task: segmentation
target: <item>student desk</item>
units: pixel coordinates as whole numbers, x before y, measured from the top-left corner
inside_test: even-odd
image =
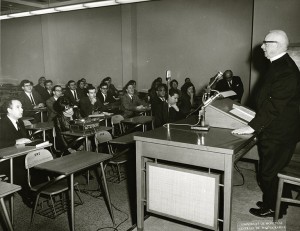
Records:
[[[151,116],[135,116],[137,117],[127,118],[121,121],[122,123],[127,124],[138,125],[142,125],[143,131],[144,133],[146,130],[146,124],[148,123],[152,123],[152,129],[153,127],[153,117]]]
[[[233,174],[234,163],[240,159],[255,143],[255,139],[254,135],[246,135],[240,136],[231,134],[232,129],[216,128],[211,127],[208,132],[191,130],[189,126],[178,126],[172,125],[168,128],[163,127],[150,131],[146,132],[134,137],[136,141],[136,169],[137,191],[137,230],[143,230],[144,224],[144,210],[146,186],[145,179],[145,162],[149,158],[183,164],[219,170],[224,171],[224,210],[223,231],[231,231],[231,217]],[[179,122],[184,123],[195,124],[196,118],[190,118]]]
[[[112,155],[92,152],[83,151],[79,151],[66,156],[49,161],[36,166],[34,168],[41,170],[55,173],[61,175],[69,176],[69,186],[71,201],[70,211],[71,219],[70,224],[70,228],[72,231],[75,230],[74,211],[74,173],[75,173],[93,166],[100,164],[102,173],[104,186],[106,197],[108,204],[108,208],[114,225],[115,223],[111,203],[106,180],[103,164],[103,162],[112,158]],[[101,181],[100,176],[97,174],[99,184]],[[99,172],[96,170],[97,173]]]
[[[8,226],[9,230],[13,231],[13,227],[8,214],[4,200],[4,197],[12,194],[20,190],[21,190],[21,186],[8,183],[0,181],[0,201],[1,205],[4,215],[6,222]]]
[[[88,140],[89,137],[93,136],[99,131],[107,131],[112,130],[112,127],[100,126],[98,127],[97,127],[95,131],[85,131],[87,132],[81,131],[75,131],[77,132],[70,131],[62,132],[62,134],[68,136],[81,137],[85,138],[85,143],[86,151],[89,151]]]
[[[8,160],[10,161],[10,183],[13,184],[13,159],[17,157],[25,155],[30,152],[35,150],[42,149],[46,147],[49,147],[53,144],[48,144],[44,146],[37,148],[35,146],[31,146],[19,145],[9,147],[0,149],[0,162]],[[13,223],[13,213],[14,203],[14,199],[15,198],[11,197],[11,202],[10,206],[11,214],[11,219]]]
[[[46,130],[50,130],[52,129],[53,136],[54,138],[54,142],[55,140],[55,133],[54,126],[53,122],[41,122],[39,123],[34,124],[30,125],[27,125],[25,128],[28,130],[32,130],[38,132],[38,131],[42,131],[43,135],[43,141],[46,141]]]

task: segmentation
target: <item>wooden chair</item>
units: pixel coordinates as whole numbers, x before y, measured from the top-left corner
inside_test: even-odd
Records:
[[[285,202],[297,204],[300,204],[300,200],[297,199],[287,198],[282,197],[282,193],[283,189],[285,183],[293,185],[300,186],[300,162],[292,160],[291,160],[288,166],[283,169],[280,173],[278,173],[279,180],[277,197],[276,204],[276,208],[275,213],[274,222],[278,222],[280,208],[281,202]]]
[[[48,209],[43,209],[43,202],[39,211],[40,214],[54,219],[57,216],[66,211],[65,206],[63,193],[65,192],[68,193],[68,185],[66,180],[66,176],[62,176],[51,180],[49,176],[47,181],[37,185],[32,185],[32,177],[31,173],[34,166],[41,164],[48,161],[53,160],[53,156],[49,151],[45,149],[40,150],[36,150],[28,153],[25,158],[25,167],[27,170],[27,178],[28,184],[31,190],[37,195],[35,201],[34,207],[32,211],[31,224],[33,221],[34,217],[40,197],[49,197],[48,203],[52,209],[52,215],[48,215]],[[55,202],[54,197],[59,195],[61,204],[60,203],[59,211],[56,210]],[[80,201],[80,204],[83,204],[78,192],[80,192],[77,181],[74,185],[77,190],[75,191]]]
[[[112,140],[112,135],[107,131],[100,131],[102,132],[98,132],[95,136],[95,142],[97,149],[97,153],[98,151],[98,144],[107,144],[107,146],[109,154],[113,155],[113,157],[108,163],[108,164],[113,165],[117,166],[116,167],[118,179],[118,183],[125,179],[125,175],[121,173],[120,166],[121,164],[125,164],[128,160],[128,156],[127,153],[129,149],[128,148],[120,152],[116,151],[109,142],[110,141]]]

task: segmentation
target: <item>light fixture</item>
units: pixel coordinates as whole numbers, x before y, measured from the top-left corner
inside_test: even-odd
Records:
[[[89,8],[102,7],[106,6],[117,5],[118,3],[116,1],[112,0],[106,0],[108,1],[104,1],[94,2],[82,4],[86,7]]]
[[[88,3],[71,5],[67,6],[63,6],[54,8],[49,8],[38,10],[27,12],[16,13],[12,14],[4,15],[0,16],[0,20],[11,19],[11,18],[22,17],[37,15],[47,14],[60,12],[63,11],[68,11],[84,9],[89,8],[94,8],[99,7],[110,6],[128,3],[135,3],[139,2],[152,1],[150,0],[106,0],[104,1],[92,2]]]
[[[56,7],[55,10],[60,11],[67,11],[78,10],[86,8],[84,5],[85,4],[75,4],[77,5],[64,6],[60,7]]]
[[[45,9],[39,10],[31,11],[31,14],[36,15],[47,14],[59,12],[54,8],[47,8],[49,9]]]

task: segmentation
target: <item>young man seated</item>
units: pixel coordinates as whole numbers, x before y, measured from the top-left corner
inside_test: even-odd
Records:
[[[142,112],[144,112],[150,109],[146,102],[142,101],[135,93],[134,95],[134,90],[135,90],[133,85],[132,82],[129,81],[125,86],[125,90],[126,92],[122,98],[121,101],[121,109],[123,110],[124,114],[123,113],[124,118],[128,118],[133,117],[138,115]]]

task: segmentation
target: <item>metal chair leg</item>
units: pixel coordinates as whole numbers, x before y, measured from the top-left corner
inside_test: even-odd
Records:
[[[4,198],[2,198],[4,197],[0,198],[1,205],[5,218],[7,224],[10,231],[14,231],[13,230],[12,224],[10,218],[8,214],[8,212],[5,205]]]
[[[274,222],[277,222],[278,220],[280,210],[281,200],[282,193],[284,184],[284,180],[281,178],[279,178],[278,189],[277,195],[276,206],[274,220]]]

